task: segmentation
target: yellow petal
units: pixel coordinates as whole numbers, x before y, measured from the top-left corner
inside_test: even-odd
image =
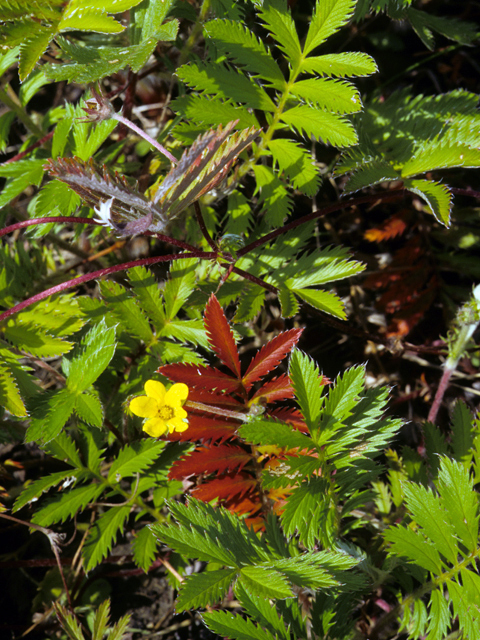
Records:
[[[173,407],[179,407],[185,402],[188,397],[189,389],[187,385],[183,383],[176,383],[167,391],[164,400],[164,404]]]
[[[161,382],[153,380],[149,380],[145,383],[144,387],[146,395],[151,398],[155,398],[159,404],[164,404],[166,391],[165,386]]]
[[[149,435],[153,437],[160,437],[168,431],[167,426],[165,422],[159,418],[152,418],[147,420],[143,426],[143,430]]]
[[[175,431],[179,432],[183,432],[187,430],[189,425],[187,420],[181,418],[181,417],[176,416],[168,421],[167,426],[170,434]]]
[[[179,418],[183,420],[186,420],[188,417],[188,413],[182,408],[175,408],[175,418]]]
[[[152,418],[156,416],[158,412],[158,402],[154,398],[150,398],[145,396],[139,396],[131,400],[129,406],[130,410],[136,415],[140,417],[147,418]]]

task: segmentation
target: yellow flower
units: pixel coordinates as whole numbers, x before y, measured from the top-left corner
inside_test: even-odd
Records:
[[[182,383],[175,384],[167,391],[162,383],[149,379],[144,386],[146,396],[140,396],[131,400],[129,406],[132,413],[143,418],[148,418],[143,426],[143,431],[153,437],[159,437],[167,432],[171,433],[175,431],[182,432],[188,428],[187,412],[182,407],[188,396],[189,390],[187,385]]]

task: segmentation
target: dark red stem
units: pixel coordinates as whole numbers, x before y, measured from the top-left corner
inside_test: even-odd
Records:
[[[243,277],[273,293],[278,294],[278,289],[274,286],[255,276],[237,267],[232,266],[231,271]]]
[[[15,223],[0,230],[0,237],[7,234],[15,231],[18,229],[40,224],[44,224],[60,222],[87,224],[92,224],[100,227],[102,223],[92,218],[87,218],[72,216],[56,216],[54,217],[34,218]],[[197,251],[197,248],[190,244],[165,235],[152,232],[146,232],[144,235],[156,238],[164,242],[189,251]]]
[[[378,200],[385,201],[389,201],[403,197],[405,190],[401,189],[382,195],[377,194],[348,200],[343,202],[339,202],[302,217],[264,236],[240,249],[235,253],[240,257],[260,246],[296,227],[335,211],[353,206]]]
[[[103,269],[87,274],[52,287],[18,304],[4,312],[0,316],[0,322],[17,313],[27,307],[35,303],[52,295],[104,276],[138,266],[146,266],[158,263],[187,258],[216,259],[216,253],[212,252],[196,251],[188,254],[184,253],[180,254],[172,254],[164,256],[141,259]]]
[[[463,195],[478,198],[480,198],[480,193],[479,191],[475,191],[471,189],[451,188],[450,187],[451,192],[456,195]]]
[[[39,224],[43,224],[61,222],[73,222],[81,224],[88,224],[101,225],[101,223],[91,218],[87,218],[68,216],[53,216],[55,217],[35,218],[21,221],[8,226],[0,230],[0,237],[13,232],[19,229]]]
[[[4,162],[0,166],[4,165],[20,160],[32,151],[37,148],[41,146],[46,142],[52,138],[55,130],[53,130],[47,134],[40,139],[25,150],[21,152],[9,159]]]
[[[195,201],[194,204],[197,222],[198,223],[202,233],[207,242],[213,251],[218,251],[218,247],[210,235],[206,227],[201,211],[198,201]]]

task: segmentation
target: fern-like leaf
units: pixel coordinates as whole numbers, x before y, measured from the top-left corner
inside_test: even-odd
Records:
[[[329,37],[348,21],[353,14],[355,4],[355,0],[317,0],[314,14],[311,19],[304,47],[304,53],[307,54],[324,42]]]

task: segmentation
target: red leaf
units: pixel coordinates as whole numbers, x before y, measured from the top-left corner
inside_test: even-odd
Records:
[[[285,357],[292,349],[298,341],[303,329],[293,329],[281,333],[264,346],[256,355],[250,364],[243,378],[243,384],[248,391],[253,384],[275,368]]]
[[[310,433],[305,423],[301,412],[297,409],[286,407],[281,407],[268,412],[268,415],[272,417],[287,423],[291,425],[296,429],[304,433]]]
[[[289,378],[288,374],[281,374],[281,375],[264,384],[251,398],[250,403],[263,399],[267,403],[271,403],[287,399],[294,397],[294,391]]]
[[[194,488],[191,492],[192,496],[206,502],[216,499],[227,499],[236,496],[241,496],[256,486],[256,480],[249,474],[243,472],[238,474],[227,474],[221,477],[206,482]]]
[[[235,496],[231,499],[224,502],[224,506],[232,513],[237,513],[241,515],[248,514],[254,517],[247,518],[246,522],[248,526],[253,526],[257,530],[260,528],[264,528],[265,523],[261,516],[253,516],[261,510],[262,503],[257,491],[250,491],[239,500],[238,496]]]
[[[238,422],[234,422],[222,417],[209,417],[205,415],[197,415],[189,412],[189,426],[187,430],[183,432],[175,432],[169,435],[168,439],[171,441],[192,442],[198,441],[207,442],[222,442],[234,436],[239,426]]]
[[[191,364],[182,363],[164,365],[158,368],[157,371],[171,380],[175,382],[182,382],[186,384],[190,387],[199,387],[212,390],[219,389],[230,392],[239,390],[241,386],[240,382],[231,376],[218,370],[213,367]]]
[[[243,466],[252,460],[251,455],[244,449],[240,447],[231,445],[219,445],[208,447],[199,447],[194,451],[174,463],[170,470],[169,475],[170,479],[176,479],[181,480],[195,474],[196,475],[215,473],[219,474],[223,474],[229,471],[242,470]]]
[[[224,393],[219,393],[214,390],[210,390],[192,387],[189,393],[188,401],[199,402],[206,404],[239,411],[245,410],[245,404],[236,399],[231,395]],[[194,411],[201,411],[200,409]]]
[[[224,364],[240,379],[241,378],[240,363],[237,349],[230,326],[220,305],[214,294],[212,294],[207,303],[204,316],[204,324],[210,345],[221,361]]]
[[[367,230],[364,234],[365,239],[371,242],[378,242],[392,238],[398,235],[402,235],[407,228],[407,224],[402,213],[392,216],[378,227]]]

